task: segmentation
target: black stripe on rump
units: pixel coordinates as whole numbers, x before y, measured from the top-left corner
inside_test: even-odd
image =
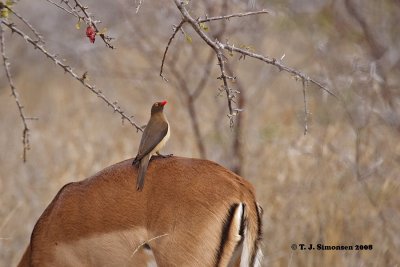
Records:
[[[236,208],[240,205],[237,203],[233,203],[235,204],[232,204],[227,215],[224,223],[222,229],[221,236],[221,240],[219,248],[217,251],[216,258],[216,265],[214,266],[219,266],[223,253],[224,247],[226,242],[227,242],[229,234],[229,232],[235,212]]]

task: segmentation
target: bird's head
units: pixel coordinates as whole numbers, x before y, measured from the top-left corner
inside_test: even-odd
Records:
[[[151,110],[151,114],[154,114],[158,112],[162,112],[164,107],[167,103],[167,101],[165,100],[163,101],[154,103]]]

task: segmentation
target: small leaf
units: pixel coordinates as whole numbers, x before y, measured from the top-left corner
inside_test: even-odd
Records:
[[[13,1],[11,0],[7,0],[6,2],[6,6],[11,7],[13,5]]]
[[[199,27],[205,31],[207,32],[209,29],[209,27],[204,23],[199,23]]]
[[[80,19],[75,25],[76,29],[79,30],[81,28]]]
[[[186,33],[185,35],[186,41],[191,44],[192,43],[192,39],[191,36],[187,35]]]
[[[107,28],[104,28],[97,33],[97,34],[101,35],[105,35],[107,32]]]
[[[2,8],[0,11],[0,18],[8,18],[9,12],[10,11],[6,8]]]
[[[244,49],[251,52],[254,52],[255,50],[253,46],[249,45],[242,44],[241,46],[240,44],[240,48]]]

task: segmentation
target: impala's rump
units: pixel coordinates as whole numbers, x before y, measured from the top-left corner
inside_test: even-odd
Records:
[[[142,192],[137,192],[133,186],[132,175],[138,170],[131,165],[132,159],[114,165],[83,181],[66,185],[57,195],[39,219],[33,231],[28,255],[21,261],[20,266],[30,266],[23,263],[28,262],[34,266],[142,266],[150,261],[148,246],[151,250],[152,255],[158,266],[240,266],[257,266],[261,228],[261,218],[256,204],[252,186],[245,180],[211,161],[173,157],[164,159],[155,159],[149,165],[146,176],[146,185]]]

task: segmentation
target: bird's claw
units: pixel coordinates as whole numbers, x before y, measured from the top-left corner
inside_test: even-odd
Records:
[[[169,154],[165,155],[158,153],[157,152],[157,156],[164,158],[168,158],[173,156],[173,154]]]

